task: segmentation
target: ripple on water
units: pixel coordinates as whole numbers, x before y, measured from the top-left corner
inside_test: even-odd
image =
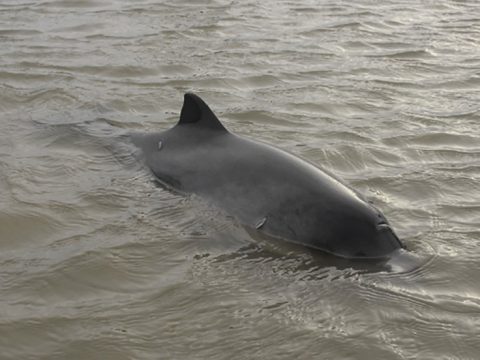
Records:
[[[174,2],[101,0],[40,2],[4,0],[0,5],[0,112],[0,309],[0,345],[3,359],[116,359],[203,358],[347,359],[448,358],[476,359],[480,351],[478,340],[480,303],[478,280],[480,172],[478,70],[480,62],[475,1],[439,1],[427,3],[310,1],[274,2],[178,1]],[[421,265],[404,272],[400,261],[390,273],[382,269],[362,270],[348,264],[316,257],[307,251],[258,240],[229,217],[194,197],[184,197],[157,186],[124,139],[128,131],[159,131],[176,122],[184,91],[198,91],[233,131],[273,143],[339,175],[380,207]]]

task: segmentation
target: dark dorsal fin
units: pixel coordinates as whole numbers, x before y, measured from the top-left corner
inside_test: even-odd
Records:
[[[190,124],[194,123],[203,128],[207,128],[213,130],[218,130],[227,131],[221,123],[216,116],[208,106],[200,97],[192,93],[186,93],[184,96],[184,103],[181,111],[180,118],[178,125]]]

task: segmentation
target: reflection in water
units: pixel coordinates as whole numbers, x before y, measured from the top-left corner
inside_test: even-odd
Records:
[[[290,270],[311,275],[314,271],[331,268],[334,268],[355,274],[384,272],[396,274],[414,272],[433,259],[432,258],[422,259],[418,253],[410,252],[403,249],[394,252],[387,257],[378,259],[351,259],[343,258],[314,249],[306,248],[305,246],[295,244],[254,232],[250,230],[246,229],[248,234],[254,242],[247,245],[232,253],[225,254],[215,257],[215,261],[223,261],[237,258],[262,261],[268,261],[282,259],[290,263]],[[205,254],[202,256],[209,256],[209,254]],[[203,257],[199,254],[198,258]]]
[[[477,1],[437,1],[406,4],[396,0],[263,2],[189,1],[29,1],[7,0],[0,3],[0,273],[0,346],[2,359],[154,359],[199,358],[354,359],[443,358],[477,359],[479,352],[480,289],[478,283],[480,201],[479,80],[480,52]],[[358,264],[253,237],[231,219],[191,197],[184,197],[156,186],[123,136],[127,133],[165,130],[177,121],[182,95],[190,90],[213,102],[228,129],[278,146],[326,168],[369,197],[382,210],[410,251],[384,264]]]

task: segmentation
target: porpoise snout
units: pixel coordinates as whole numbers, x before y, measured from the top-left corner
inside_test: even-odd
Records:
[[[388,223],[382,221],[382,222],[378,223],[376,227],[378,232],[380,233],[381,238],[382,238],[386,241],[390,242],[392,244],[396,244],[401,248],[405,248],[405,247],[393,230]]]

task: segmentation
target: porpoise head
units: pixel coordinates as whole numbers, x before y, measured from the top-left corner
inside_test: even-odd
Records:
[[[357,202],[349,201],[351,204],[346,204],[342,207],[336,206],[328,211],[328,214],[322,209],[323,216],[316,221],[316,226],[315,237],[320,247],[324,247],[326,251],[341,257],[352,259],[372,259],[385,258],[395,251],[405,247],[399,239],[382,213],[367,202]]]
[[[262,230],[269,235],[286,234],[285,239],[341,257],[349,259],[380,259],[387,258],[394,252],[399,249],[405,248],[382,213],[377,209],[359,196],[353,196],[345,192],[324,192],[321,197],[299,200],[295,203],[283,204],[281,209],[271,213],[262,226]]]

